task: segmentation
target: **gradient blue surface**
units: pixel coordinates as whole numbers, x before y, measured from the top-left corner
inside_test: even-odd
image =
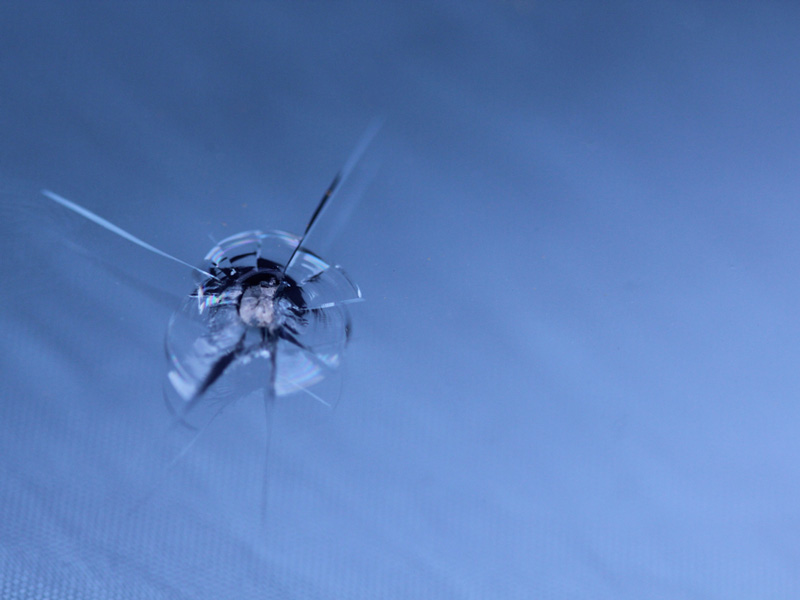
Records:
[[[299,1],[288,3],[150,3],[6,2],[0,8],[0,245],[5,303],[0,315],[0,598],[475,598],[708,599],[797,598],[800,593],[800,480],[799,266],[800,14],[790,2],[440,2],[416,4]],[[253,228],[301,231],[322,191],[374,115],[387,121],[365,161],[374,176],[324,257],[344,266],[368,298],[356,311],[342,398],[332,413],[301,397],[282,399],[273,416],[270,462],[264,473],[265,422],[261,403],[246,397],[225,411],[171,470],[166,465],[187,441],[187,432],[173,430],[163,401],[165,324],[193,281],[189,272],[69,214],[38,193],[49,187],[169,253],[198,264],[215,239]],[[269,515],[262,527],[259,512],[261,481],[269,476]]]

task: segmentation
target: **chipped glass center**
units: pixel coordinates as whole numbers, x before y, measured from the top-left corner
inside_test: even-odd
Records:
[[[268,285],[265,281],[258,284],[245,288],[240,301],[239,314],[245,324],[251,327],[265,327],[274,328],[280,326],[282,321],[276,313],[276,300],[275,296],[279,285]]]

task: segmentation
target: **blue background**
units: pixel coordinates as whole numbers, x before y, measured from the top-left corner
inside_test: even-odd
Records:
[[[0,595],[4,598],[515,598],[670,599],[797,598],[800,593],[799,285],[800,13],[790,2],[492,2],[362,3],[301,1],[281,3],[154,3],[4,2],[0,8],[0,245],[5,303],[0,314]],[[191,274],[55,207],[37,191],[49,187],[188,262],[198,263],[214,240],[250,228],[301,231],[326,185],[376,114],[387,119],[365,162],[372,181],[324,256],[344,266],[368,298],[357,310],[342,396],[332,413],[301,396],[283,399],[275,409],[269,467],[264,471],[265,420],[261,404],[245,397],[223,413],[173,468],[166,467],[188,436],[172,428],[162,397],[165,368],[163,337],[169,316],[191,287]],[[259,523],[261,480],[269,477],[268,518]]]

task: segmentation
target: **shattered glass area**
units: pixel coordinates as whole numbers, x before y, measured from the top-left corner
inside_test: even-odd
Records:
[[[328,391],[321,395],[315,391],[321,382],[338,375],[351,327],[348,304],[361,300],[360,290],[338,266],[330,265],[314,254],[302,248],[292,255],[299,242],[299,237],[283,232],[248,231],[226,238],[210,250],[202,269],[212,276],[201,280],[170,319],[166,339],[166,348],[169,361],[168,380],[180,399],[190,404],[206,393],[228,389],[220,380],[227,379],[227,374],[255,362],[266,365],[266,369],[246,384],[233,385],[236,395],[253,391],[240,386],[274,386],[273,393],[278,397],[301,392],[327,404],[334,400]],[[285,273],[283,266],[292,259]],[[274,363],[274,378],[269,372]]]

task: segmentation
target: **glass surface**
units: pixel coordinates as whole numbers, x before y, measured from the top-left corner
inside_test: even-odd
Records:
[[[797,502],[800,491],[800,421],[798,141],[800,137],[800,10],[792,2],[582,1],[284,2],[105,2],[21,0],[0,3],[0,279],[5,297],[0,318],[0,598],[264,598],[739,599],[800,597]],[[208,250],[244,231],[246,247],[271,236],[263,257],[280,264],[375,116],[386,122],[324,214],[292,275],[316,321],[298,329],[309,352],[284,339],[276,352],[255,346],[212,384],[184,422],[176,418],[188,401],[169,384],[169,373],[184,368],[190,399],[210,365],[194,344],[206,342],[217,361],[243,331],[241,309],[211,314],[227,300],[191,267],[211,268]],[[245,332],[287,323],[267,278],[250,291]],[[42,188],[64,196],[190,267],[152,253],[41,195]],[[279,358],[274,409],[264,416],[271,355]],[[357,283],[364,301],[336,305],[355,293]]]

